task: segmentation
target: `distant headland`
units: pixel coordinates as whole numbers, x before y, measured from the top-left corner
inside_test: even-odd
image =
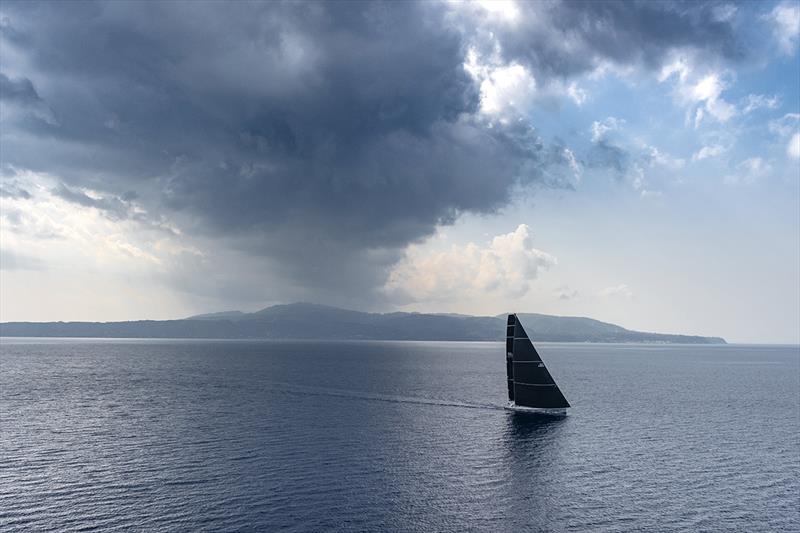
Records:
[[[238,311],[205,314],[174,320],[150,320],[115,322],[0,322],[0,337],[59,337],[269,339],[388,340],[495,341],[505,337],[505,316],[479,316],[396,312],[392,313],[367,313],[314,304],[297,303],[270,307],[249,314]],[[616,325],[588,318],[555,316],[530,313],[517,313],[524,322],[528,330],[537,341],[560,342],[628,343],[633,342],[661,343],[726,344],[724,338],[632,331]]]

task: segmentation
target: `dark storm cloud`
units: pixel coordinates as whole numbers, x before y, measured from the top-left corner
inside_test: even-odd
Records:
[[[82,206],[94,208],[103,211],[107,216],[113,220],[119,220],[128,218],[131,207],[126,200],[126,197],[109,196],[96,198],[88,195],[81,191],[71,189],[63,184],[58,184],[60,185],[51,191],[52,194],[65,200]]]
[[[24,78],[18,79],[12,79],[0,72],[0,98],[27,105],[39,103],[41,100],[32,83],[29,79]]]
[[[603,62],[621,65],[639,65],[648,68],[660,68],[666,55],[677,49],[684,49],[702,53],[705,57],[714,60],[739,60],[745,57],[745,49],[735,34],[731,21],[719,20],[719,2],[678,2],[643,0],[597,1],[587,0],[564,2],[520,2],[518,22],[512,25],[498,24],[490,29],[501,44],[501,53],[508,60],[527,65],[542,78],[564,78],[591,70]]]
[[[17,106],[18,108],[32,112],[33,116],[51,125],[58,124],[51,110],[37,92],[31,80],[24,78],[10,78],[0,71],[0,102]]]
[[[24,62],[11,67],[28,69],[25,81],[1,80],[23,98],[43,97],[58,116],[58,125],[24,122],[10,124],[26,135],[4,138],[4,162],[58,176],[66,184],[53,191],[64,199],[124,218],[124,192],[134,190],[149,213],[178,221],[189,232],[217,238],[269,260],[288,286],[344,293],[377,287],[403,247],[466,212],[491,212],[506,204],[513,185],[535,183],[566,186],[550,168],[569,166],[560,145],[543,143],[529,125],[491,123],[480,116],[477,86],[462,67],[467,47],[483,37],[468,22],[455,23],[448,4],[431,2],[343,3],[209,3],[205,2],[3,3],[2,35]],[[655,64],[670,47],[697,47],[730,57],[737,54],[728,26],[712,21],[703,9],[681,9],[656,3],[626,4],[592,2],[545,5],[552,22],[550,35],[526,32],[527,17],[516,31],[499,32],[506,57],[526,61],[538,80],[585,71],[600,57],[613,62]],[[543,3],[520,4],[528,17]],[[102,201],[80,192],[82,187],[102,193]],[[571,49],[558,44],[559,37],[580,43]]]

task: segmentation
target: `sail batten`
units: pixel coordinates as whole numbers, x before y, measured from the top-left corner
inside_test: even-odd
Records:
[[[552,409],[569,408],[569,404],[547,369],[524,328],[515,314],[509,314],[507,323],[506,355],[508,389],[509,401],[517,406],[524,407]]]

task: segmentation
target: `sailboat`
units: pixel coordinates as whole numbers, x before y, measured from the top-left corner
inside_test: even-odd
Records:
[[[509,401],[505,408],[509,410],[563,416],[570,405],[553,379],[531,341],[516,314],[509,314],[507,323],[506,354],[508,392]]]

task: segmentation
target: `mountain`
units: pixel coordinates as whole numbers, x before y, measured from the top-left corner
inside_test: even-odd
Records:
[[[517,313],[527,331],[535,331],[535,339],[557,342],[597,342],[614,343],[637,342],[684,343],[697,344],[725,344],[725,340],[719,337],[707,337],[632,331],[620,326],[584,317],[566,317],[529,313]],[[506,315],[502,315],[497,318],[505,319]]]
[[[202,314],[194,315],[187,318],[187,319],[192,320],[203,320],[226,319],[235,319],[245,315],[245,313],[238,311],[227,311],[225,312],[218,312]]]
[[[183,319],[156,321],[152,320],[117,322],[12,322],[0,323],[0,336],[11,337],[193,338],[246,339],[413,340],[498,341],[505,337],[505,314],[493,317],[446,314],[396,313],[367,313],[314,304],[297,303],[269,307],[253,313],[243,313],[238,311],[197,315]],[[576,342],[644,342],[705,344],[726,343],[722,338],[639,332],[587,318],[518,313],[530,335],[537,341]]]

